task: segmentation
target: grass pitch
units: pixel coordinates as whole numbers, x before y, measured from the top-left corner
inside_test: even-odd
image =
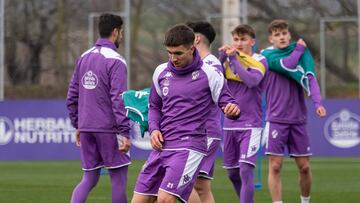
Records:
[[[82,173],[80,163],[80,161],[0,161],[0,203],[13,203],[22,202],[37,203],[59,203],[70,202],[71,193],[76,184],[80,181]],[[311,202],[318,203],[347,203],[360,202],[360,157],[352,158],[312,158],[311,162],[311,166],[313,174],[313,184],[311,198]],[[216,165],[215,178],[212,183],[214,196],[217,203],[235,203],[239,201],[226,175],[226,171],[222,167],[222,160],[218,159]],[[285,159],[284,163],[282,176],[283,182],[283,201],[287,203],[293,203],[300,202],[299,198],[298,179],[296,166],[292,159]],[[90,203],[106,203],[111,202],[111,189],[109,175],[101,176],[98,186],[91,192],[87,202]],[[265,158],[262,161],[261,171],[262,177],[262,188],[255,191],[255,202],[260,203],[267,203],[271,202],[267,186],[267,162]],[[132,192],[137,176],[144,161],[133,161],[133,164],[129,167],[128,186],[128,199],[131,200]]]

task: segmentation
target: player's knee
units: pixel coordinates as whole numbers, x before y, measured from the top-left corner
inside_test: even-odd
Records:
[[[176,203],[176,197],[167,193],[159,193],[157,198],[157,202],[160,203]]]
[[[305,175],[310,173],[310,165],[309,164],[305,164],[299,167],[299,171],[301,174],[305,174]]]
[[[210,188],[208,188],[208,185],[197,182],[196,182],[194,186],[195,189],[197,193],[201,196],[209,192],[210,192]]]
[[[271,173],[274,174],[280,174],[282,166],[280,163],[271,163],[269,168]]]
[[[240,177],[239,169],[237,168],[233,169],[229,169],[227,170],[229,179],[233,182],[237,182],[241,180]]]

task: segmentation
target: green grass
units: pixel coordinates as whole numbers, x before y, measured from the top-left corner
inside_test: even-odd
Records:
[[[69,202],[72,190],[76,184],[80,181],[82,173],[79,161],[39,161],[35,162],[25,161],[0,161],[0,203],[35,202],[40,203],[44,202],[60,203]],[[360,157],[356,158],[313,158],[311,162],[313,177],[312,202],[319,203],[341,203],[360,202]],[[213,182],[213,192],[217,203],[234,203],[239,202],[226,175],[225,170],[221,168],[222,160],[217,160],[216,165],[215,178]],[[285,159],[283,170],[283,198],[284,202],[294,203],[299,202],[299,197],[297,177],[297,170],[292,159]],[[87,202],[94,203],[111,202],[111,194],[110,181],[108,176],[102,176],[97,186],[91,193]],[[265,158],[262,161],[262,189],[255,192],[255,202],[260,203],[271,202],[267,187],[267,162]],[[134,161],[129,169],[128,184],[128,196],[130,201],[132,194],[132,190],[143,161]]]

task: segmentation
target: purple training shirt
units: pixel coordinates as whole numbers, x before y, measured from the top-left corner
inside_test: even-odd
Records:
[[[66,104],[68,109],[70,118],[73,126],[81,132],[101,132],[118,133],[129,138],[129,120],[126,116],[126,112],[121,97],[122,92],[127,91],[127,69],[125,60],[116,52],[116,48],[114,43],[106,39],[98,39],[95,46],[83,53],[78,60],[71,80],[69,86]]]
[[[153,75],[153,81],[149,101],[149,124],[150,132],[156,130],[160,130],[164,137],[163,149],[167,150],[172,149],[191,149],[206,154],[207,150],[207,140],[206,123],[215,102],[220,108],[229,103],[237,103],[231,95],[225,83],[222,72],[214,67],[210,66],[202,61],[196,49],[195,49],[193,62],[186,67],[179,69],[173,66],[171,62],[162,64],[157,67]]]

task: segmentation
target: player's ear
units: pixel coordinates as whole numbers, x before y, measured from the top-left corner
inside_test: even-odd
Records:
[[[195,45],[200,43],[201,38],[199,34],[195,34],[195,39],[194,43]]]
[[[273,41],[271,34],[268,38],[268,40],[272,45]]]

